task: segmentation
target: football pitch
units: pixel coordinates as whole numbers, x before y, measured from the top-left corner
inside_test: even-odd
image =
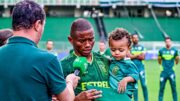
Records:
[[[149,101],[158,101],[159,84],[160,73],[161,71],[159,67],[159,65],[157,61],[158,60],[146,60],[148,61],[144,61],[146,73],[147,82],[148,90],[149,97]],[[178,64],[175,69],[176,77],[176,85],[177,89],[178,101],[180,101],[180,64]],[[172,96],[171,89],[169,81],[169,79],[166,83],[164,94],[164,100],[162,101],[173,101]],[[139,101],[144,101],[143,94],[140,83],[139,81],[138,86],[139,91],[138,93]]]

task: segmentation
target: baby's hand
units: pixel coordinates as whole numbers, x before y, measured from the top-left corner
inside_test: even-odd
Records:
[[[126,90],[127,83],[126,79],[122,79],[118,84],[118,92],[120,93],[124,93]]]

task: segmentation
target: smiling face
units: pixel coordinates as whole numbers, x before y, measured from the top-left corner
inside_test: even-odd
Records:
[[[72,36],[68,37],[69,40],[72,45],[73,45],[75,53],[80,56],[84,56],[87,57],[91,55],[91,52],[94,45],[94,31],[91,27],[91,29],[84,31],[76,31],[76,33]]]
[[[117,60],[121,60],[121,59],[125,58],[129,50],[128,43],[127,37],[126,39],[125,37],[120,40],[115,40],[111,39],[110,42],[110,47],[112,56]]]

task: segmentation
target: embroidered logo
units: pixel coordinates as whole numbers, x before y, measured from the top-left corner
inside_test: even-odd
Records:
[[[118,71],[119,71],[119,67],[118,66],[114,66],[112,70],[113,75],[117,75]]]

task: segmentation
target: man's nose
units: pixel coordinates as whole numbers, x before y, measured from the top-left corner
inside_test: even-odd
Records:
[[[86,40],[88,41],[85,41],[85,47],[91,47],[90,41]]]

